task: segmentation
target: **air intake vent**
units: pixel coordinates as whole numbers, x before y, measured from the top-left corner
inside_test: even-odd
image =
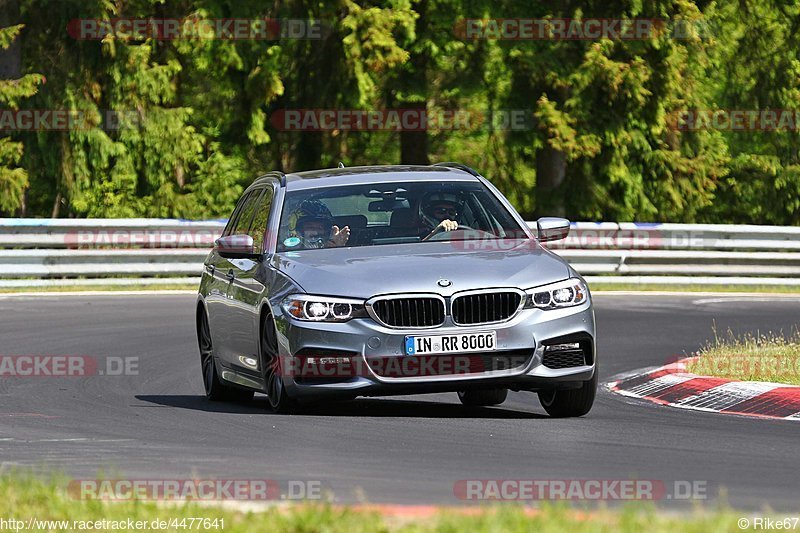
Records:
[[[372,305],[372,309],[379,320],[390,327],[433,327],[441,325],[444,321],[445,310],[443,301],[433,297],[409,297],[405,298],[388,298],[375,301]]]
[[[522,298],[521,294],[514,292],[506,291],[504,292],[488,292],[469,294],[455,297],[452,302],[452,312],[454,323],[461,325],[471,325],[504,321],[513,316],[518,309]]]
[[[578,343],[569,343],[565,344],[561,344],[546,346],[543,356],[542,364],[547,367],[553,369],[557,369],[577,367],[587,364],[583,347]]]

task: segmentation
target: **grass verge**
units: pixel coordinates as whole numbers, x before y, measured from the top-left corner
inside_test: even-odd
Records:
[[[79,531],[92,521],[92,529],[128,531],[127,520],[138,521],[148,526],[137,530],[151,531],[154,520],[174,521],[174,526],[160,529],[164,531],[180,531],[191,530],[237,532],[267,531],[276,532],[448,532],[549,531],[606,532],[739,531],[737,521],[744,514],[728,509],[705,511],[698,509],[682,514],[658,512],[652,505],[636,504],[617,510],[578,511],[565,505],[544,504],[536,511],[516,505],[502,505],[464,512],[450,509],[425,518],[382,515],[374,511],[320,504],[275,505],[259,511],[239,511],[221,506],[200,505],[191,503],[168,505],[140,501],[110,502],[74,499],[65,489],[67,482],[63,479],[41,480],[30,476],[7,473],[0,477],[0,519],[7,521],[0,524],[0,529],[10,531],[38,530]],[[15,528],[8,519],[22,520],[25,527]],[[111,521],[123,524],[116,530]],[[31,527],[27,520],[38,520]]]
[[[800,295],[800,286],[778,285],[707,285],[650,284],[644,284],[622,283],[617,284],[603,283],[590,283],[589,286],[592,292],[603,291],[614,291],[689,292],[723,292],[738,293],[742,292],[755,293],[769,293],[796,294]]]
[[[796,329],[789,335],[781,333],[752,334],[736,335],[729,329],[723,337],[714,332],[714,340],[709,342],[696,353],[699,357],[688,364],[687,369],[690,373],[747,381],[762,381],[800,385],[800,330]]]

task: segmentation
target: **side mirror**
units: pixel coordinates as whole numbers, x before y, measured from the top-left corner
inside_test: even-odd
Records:
[[[251,236],[238,234],[239,235],[230,235],[220,238],[215,241],[215,249],[223,258],[234,259],[257,259],[260,255],[255,249],[253,238]]]
[[[537,220],[538,234],[538,240],[541,242],[546,242],[564,239],[568,236],[570,229],[570,223],[567,219],[556,217],[543,217]]]

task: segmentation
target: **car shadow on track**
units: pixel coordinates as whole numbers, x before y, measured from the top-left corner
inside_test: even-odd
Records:
[[[546,415],[500,407],[467,407],[460,404],[399,399],[386,399],[361,398],[351,401],[329,401],[323,404],[302,405],[293,410],[292,416],[387,417],[410,418],[446,418],[497,419],[531,419],[548,418]],[[266,398],[257,396],[252,401],[240,403],[212,402],[199,395],[136,395],[138,400],[161,406],[216,413],[275,415],[269,409]]]

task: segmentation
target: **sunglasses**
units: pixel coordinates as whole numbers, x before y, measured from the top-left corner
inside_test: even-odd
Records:
[[[458,210],[454,208],[437,207],[432,209],[434,214],[441,215],[447,215],[453,217],[457,216],[459,214]]]

